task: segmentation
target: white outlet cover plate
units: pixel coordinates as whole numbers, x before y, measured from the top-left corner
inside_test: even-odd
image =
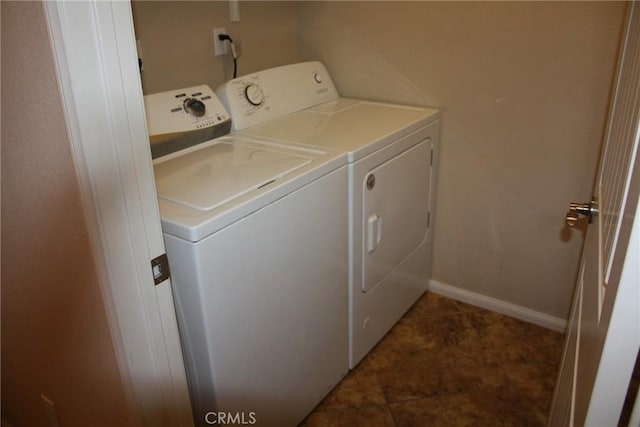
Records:
[[[218,35],[221,34],[228,34],[225,28],[213,28],[214,46],[214,50],[215,56],[220,56],[228,54],[228,50],[229,44],[227,41],[223,41],[219,40]]]

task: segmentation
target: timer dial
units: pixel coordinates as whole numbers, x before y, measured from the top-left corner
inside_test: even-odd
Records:
[[[246,86],[244,90],[244,94],[246,99],[251,105],[258,106],[262,105],[264,101],[264,95],[261,89],[258,85],[252,83]]]
[[[184,101],[183,106],[187,113],[193,115],[191,116],[200,117],[205,114],[205,108],[206,110],[205,104],[201,101],[195,98],[188,98]]]

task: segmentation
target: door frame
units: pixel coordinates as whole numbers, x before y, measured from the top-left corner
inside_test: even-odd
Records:
[[[164,252],[164,247],[147,131],[130,1],[94,1],[72,2],[43,2],[43,3],[71,145],[111,334],[128,404],[134,409],[143,425],[165,425],[186,426],[193,425],[186,377],[169,280],[155,286],[150,261]]]

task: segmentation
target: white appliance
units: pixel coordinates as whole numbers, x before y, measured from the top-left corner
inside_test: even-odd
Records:
[[[305,62],[276,68],[245,76],[228,82],[215,91],[231,115],[235,134],[249,137],[264,138],[281,144],[307,146],[316,149],[334,149],[347,152],[348,159],[349,225],[349,307],[350,367],[354,367],[399,319],[427,288],[431,270],[432,231],[430,227],[434,211],[435,165],[439,134],[439,113],[437,109],[411,107],[343,98],[339,96],[327,70],[320,62]]]
[[[172,276],[172,284],[196,425],[234,422],[270,426],[296,426],[348,371],[348,307],[347,174],[345,153],[335,149],[286,146],[244,136],[221,136],[157,158],[154,167],[163,230]],[[172,112],[175,96],[185,91],[173,91],[147,101],[161,106],[147,105],[150,122],[167,121],[153,115],[193,115],[187,110]],[[204,113],[221,118],[228,113],[220,105],[219,110]]]
[[[231,126],[230,117],[213,92],[206,84],[182,89],[147,95],[144,98],[152,157],[156,158],[229,133]]]

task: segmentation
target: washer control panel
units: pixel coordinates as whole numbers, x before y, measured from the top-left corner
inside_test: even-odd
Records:
[[[265,122],[298,111],[338,99],[337,91],[328,72],[321,62],[305,62],[270,69],[258,72],[229,81],[218,88],[215,92],[231,116],[234,130],[239,130]]]
[[[153,158],[160,157],[229,133],[231,129],[231,117],[213,91],[206,84],[192,87],[148,95],[144,97],[148,131],[150,139],[151,153]]]
[[[152,138],[160,135],[191,131],[215,126],[230,120],[230,116],[213,91],[206,84],[192,87],[148,95],[144,97],[148,131]]]

